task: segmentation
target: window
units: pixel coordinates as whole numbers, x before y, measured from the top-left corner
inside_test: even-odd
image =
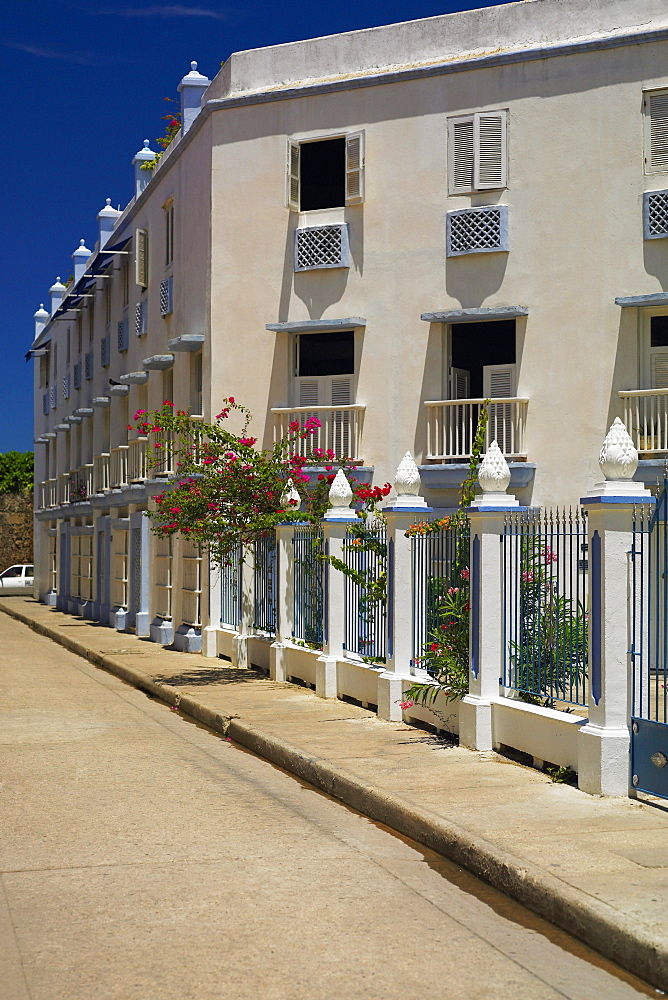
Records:
[[[201,351],[191,355],[191,401],[190,406],[191,414],[198,415],[203,415],[203,376],[202,353]],[[165,398],[171,398],[166,396]]]
[[[89,332],[89,342],[93,342],[94,337],[95,317],[95,303],[94,299],[92,299],[88,308]]]
[[[111,319],[111,288],[109,284],[104,285],[105,324],[107,327],[110,323]],[[79,352],[81,349],[81,345],[79,345]]]
[[[143,299],[135,304],[135,332],[137,336],[144,336],[147,332],[147,299]]]
[[[174,255],[174,206],[171,200],[164,208],[165,230],[165,266],[169,266],[172,263]]]
[[[128,258],[124,257],[121,265],[123,297],[123,306],[127,306],[129,303],[129,267]]]
[[[77,353],[81,355],[82,349],[82,320],[81,316],[78,316],[76,321],[77,329]]]
[[[364,132],[357,132],[344,136],[299,142],[294,140],[288,141],[287,188],[287,206],[296,211],[309,211],[341,207],[362,202],[364,198]]]
[[[643,105],[645,124],[645,173],[668,172],[668,89],[658,91],[649,92],[644,95]]]
[[[136,274],[136,282],[140,287],[144,288],[148,287],[148,231],[145,229],[137,229],[135,242],[136,246],[135,266]],[[128,304],[126,299],[123,304]]]
[[[650,389],[668,388],[668,316],[654,316],[650,318],[649,341],[649,367]]]
[[[66,337],[66,366],[69,366],[71,358],[71,331],[68,326]]]
[[[301,407],[308,406],[348,406],[352,401],[352,388],[354,372],[354,330],[316,334],[303,334],[298,336],[296,346],[296,405]]]
[[[451,193],[461,193],[479,190],[491,190],[505,187],[507,182],[507,145],[506,141],[507,125],[507,111],[502,111],[476,113],[450,119],[448,123],[448,155],[449,189]]]

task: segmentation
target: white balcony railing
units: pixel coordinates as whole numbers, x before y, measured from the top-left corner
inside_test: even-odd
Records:
[[[652,455],[668,453],[668,388],[659,389],[624,391],[618,392],[624,407],[623,421],[638,451],[645,454]]]
[[[65,504],[70,502],[70,497],[71,473],[61,473],[57,479],[57,500],[58,504]]]
[[[128,445],[121,445],[111,450],[110,459],[110,488],[116,488],[122,487],[128,485]]]
[[[424,402],[427,409],[427,460],[469,460],[477,428],[481,408],[485,401],[481,398],[433,401]],[[506,397],[493,399],[489,404],[485,443],[485,450],[495,439],[506,458],[526,458],[524,439],[528,398]]]
[[[128,461],[128,479],[130,483],[143,482],[147,477],[146,447],[148,438],[144,437],[139,437],[129,442]]]
[[[93,478],[94,492],[99,494],[110,490],[110,453],[103,453],[94,458],[94,476]]]
[[[347,458],[355,462],[362,462],[362,433],[365,405],[352,404],[341,408],[322,406],[309,407],[275,408],[271,410],[274,416],[274,440],[277,441],[287,433],[291,423],[298,422],[302,428],[309,419],[315,417],[320,421],[320,427],[306,437],[297,441],[294,448],[296,454],[310,457],[317,448],[326,453],[329,449],[338,458]]]
[[[57,480],[56,478],[43,481],[40,485],[40,505],[41,509],[54,507],[58,505],[57,488]]]
[[[154,444],[159,447],[154,448],[155,454],[153,457],[159,464],[153,465],[149,471],[152,478],[172,475],[175,471],[174,451],[172,433],[164,430],[156,433]]]

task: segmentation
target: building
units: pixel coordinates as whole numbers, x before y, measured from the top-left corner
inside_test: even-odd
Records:
[[[36,566],[40,599],[187,649],[199,648],[202,628],[215,630],[219,615],[202,558],[184,542],[154,539],[143,512],[163,483],[147,477],[145,441],[126,429],[136,409],[151,409],[167,398],[208,418],[224,396],[234,395],[254,412],[253,432],[265,445],[296,413],[318,409],[323,437],[358,460],[361,475],[383,484],[408,448],[418,459],[426,500],[440,510],[455,504],[483,398],[493,397],[489,436],[498,440],[512,467],[511,489],[523,503],[574,503],[597,477],[597,454],[606,429],[617,414],[624,419],[642,456],[637,477],[654,484],[668,454],[668,8],[659,0],[524,0],[518,3],[233,54],[211,82],[193,67],[180,83],[184,127],[152,172],[141,165],[155,158],[147,143],[135,156],[135,195],[123,211],[102,208],[96,245],[74,250],[74,284],[51,286],[51,311],[35,313]]]

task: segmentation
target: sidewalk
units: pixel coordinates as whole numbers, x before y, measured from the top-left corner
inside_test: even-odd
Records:
[[[373,713],[343,702],[318,699],[310,690],[271,681],[254,672],[234,668],[225,661],[166,650],[146,640],[63,614],[25,597],[0,599],[0,610],[141,689],[156,696],[381,823],[444,854],[661,989],[668,989],[668,803],[652,805],[628,799],[597,799],[492,753],[477,753],[453,746],[412,727],[378,720]]]

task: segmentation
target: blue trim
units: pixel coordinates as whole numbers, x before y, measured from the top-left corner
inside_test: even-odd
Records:
[[[395,559],[394,540],[391,536],[388,543],[388,573],[387,606],[388,612],[386,616],[387,626],[387,645],[386,654],[388,659],[392,659],[393,653],[394,627],[394,615],[395,605],[394,600],[395,582],[394,578],[395,570]]]
[[[474,678],[478,678],[480,658],[480,550],[480,536],[476,534],[472,536],[471,547],[470,591],[471,609],[471,668]]]
[[[590,545],[591,549],[590,556],[591,603],[590,624],[590,679],[591,693],[595,704],[598,705],[601,697],[602,671],[602,565],[602,539],[597,529],[591,537]]]
[[[639,496],[631,496],[597,496],[580,498],[580,502],[583,506],[608,505],[616,505],[625,504],[629,505],[648,504],[656,504],[655,497]]]
[[[465,513],[488,512],[524,512],[536,509],[532,506],[524,506],[518,505],[510,506],[506,505],[504,506],[488,505],[490,506],[472,506],[465,508]]]
[[[433,508],[429,506],[411,507],[387,506],[382,508],[382,513],[405,513],[409,514],[422,513],[428,514],[433,512]]]

